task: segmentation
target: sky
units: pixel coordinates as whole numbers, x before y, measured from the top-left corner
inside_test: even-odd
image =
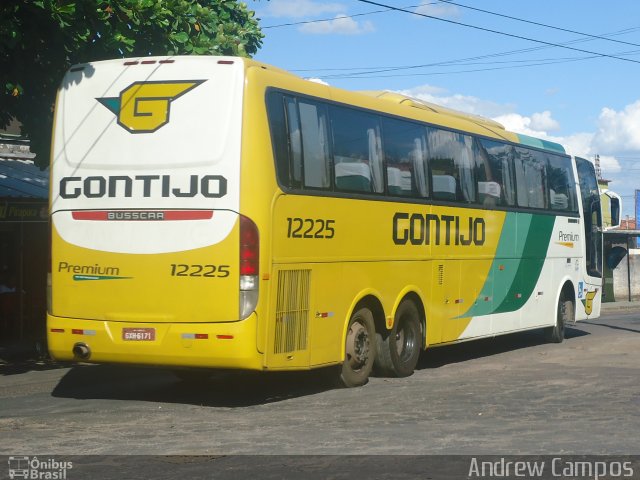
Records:
[[[350,0],[257,0],[248,4],[255,11],[266,38],[255,59],[334,86],[350,90],[388,90],[400,92],[448,107],[497,120],[509,130],[561,143],[570,154],[593,160],[599,154],[603,178],[611,180],[610,188],[623,197],[623,216],[635,217],[634,191],[640,187],[640,3],[636,0],[457,0],[453,2],[432,0],[380,0],[373,2]]]

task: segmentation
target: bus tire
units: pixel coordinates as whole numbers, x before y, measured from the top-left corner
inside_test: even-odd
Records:
[[[558,302],[556,324],[552,327],[547,327],[545,330],[545,338],[548,343],[562,343],[565,337],[565,325],[569,322],[573,321],[574,309],[572,301],[565,299],[564,294]]]
[[[418,309],[413,301],[405,299],[400,304],[397,309],[393,326],[390,332],[384,336],[380,333],[376,334],[377,345],[376,368],[383,376],[406,377],[412,374],[417,364],[421,348],[421,338],[420,315]]]
[[[375,331],[375,327],[373,315],[370,309],[366,307],[362,307],[353,313],[349,322],[345,343],[345,359],[342,365],[340,376],[340,380],[343,385],[347,387],[354,387],[361,386],[367,383],[370,374],[372,370],[376,353]]]

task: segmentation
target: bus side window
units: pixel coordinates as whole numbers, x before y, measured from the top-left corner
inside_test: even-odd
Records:
[[[487,139],[481,139],[479,142],[478,151],[479,155],[477,172],[479,200],[482,205],[515,206],[515,189],[513,181],[512,163],[511,161],[513,146]],[[484,186],[481,184],[487,182]]]
[[[280,184],[290,188],[331,189],[330,161],[328,131],[328,121],[326,107],[322,104],[294,97],[277,92],[269,92],[267,96],[267,107],[277,173]]]
[[[337,190],[351,192],[367,192],[382,193],[384,185],[380,133],[377,116],[347,108],[332,106],[330,108],[331,128],[333,136],[333,148],[335,172],[335,185]]]
[[[518,206],[529,208],[543,209],[547,208],[547,191],[545,170],[546,162],[542,153],[537,151],[517,147],[514,162],[517,192],[517,196]]]
[[[553,155],[548,155],[547,175],[549,183],[550,205],[552,210],[572,212],[577,212],[577,199],[576,184],[571,166],[571,162],[570,158]]]
[[[484,207],[489,208],[501,205],[501,197],[502,191],[498,176],[498,172],[494,172],[492,163],[488,154],[484,148],[480,144],[480,140],[474,140],[474,156],[476,164],[476,174],[478,194],[478,203]]]
[[[471,136],[434,128],[427,127],[427,139],[429,162],[431,166],[433,190],[433,199],[472,203],[476,202],[476,189],[474,167],[473,139]]]
[[[425,131],[423,126],[405,121],[387,118],[382,118],[384,153],[387,175],[387,190],[390,195],[424,198],[428,196],[428,172],[427,168]]]

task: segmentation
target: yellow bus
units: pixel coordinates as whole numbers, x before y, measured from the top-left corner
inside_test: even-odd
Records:
[[[405,377],[414,371],[420,352],[425,348],[531,329],[543,329],[551,342],[562,342],[566,323],[599,316],[602,286],[601,213],[596,179],[591,162],[568,156],[560,145],[509,132],[497,122],[456,112],[390,92],[351,92],[304,80],[277,68],[244,58],[179,56],[104,61],[73,66],[64,78],[57,98],[53,139],[50,200],[52,247],[48,341],[51,355],[58,360],[217,369],[302,370],[335,365],[344,386],[364,385],[371,374]]]

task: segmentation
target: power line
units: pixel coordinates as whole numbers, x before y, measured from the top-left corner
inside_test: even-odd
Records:
[[[480,56],[428,64],[401,66],[375,67],[320,68],[308,69],[289,69],[295,72],[349,71],[354,72],[350,75],[342,75],[334,74],[330,78],[360,78],[373,73],[380,73],[410,69],[422,68],[452,64],[464,65],[465,61],[497,57],[530,52],[559,45],[544,41],[544,46],[497,53]],[[562,28],[531,21],[456,3],[450,0],[440,0],[418,6],[445,3],[449,3],[456,6],[537,25],[581,35],[590,38],[577,39],[559,44],[560,46],[578,43],[599,39],[636,46],[640,46],[639,44],[612,39],[608,37],[638,31],[639,27],[628,28],[607,34],[595,35]],[[605,55],[594,52],[593,56],[577,58],[542,59],[530,61],[537,62],[526,66],[537,66],[552,63],[561,63],[586,60],[599,57]],[[332,21],[336,18],[329,18],[267,26],[261,28],[270,28]],[[393,11],[396,7],[389,7],[384,9],[341,17],[342,18],[349,18]],[[628,52],[621,52],[617,55],[624,55],[637,54],[638,50]],[[402,10],[419,7],[414,5],[402,7]],[[474,72],[479,70],[452,72],[459,73]],[[432,74],[443,74],[446,72],[436,72]],[[512,68],[520,68],[523,66],[519,65]],[[507,69],[512,67],[504,67],[501,69]],[[526,62],[524,60],[514,62]],[[359,72],[356,70],[366,70]],[[490,64],[495,62],[486,62]]]
[[[640,61],[632,59],[586,50],[546,41],[500,31],[478,26],[455,21],[421,13],[368,0],[357,0],[357,1],[393,10],[440,21],[456,25],[505,36],[533,42],[541,44],[570,50],[597,56],[619,60],[634,63],[640,63]]]
[[[640,44],[638,44],[621,40],[612,39],[605,37],[563,28],[524,19],[507,15],[461,4],[448,0],[441,0],[441,2],[476,11],[493,15],[534,25],[570,33],[584,36],[596,39],[605,40],[617,43],[640,47]],[[410,6],[405,8],[411,8]]]
[[[362,72],[355,72],[351,74],[343,74],[323,75],[322,78],[331,79],[373,78],[384,78],[410,76],[423,76],[473,72],[493,70],[500,70],[510,68],[523,68],[523,67],[544,65],[556,63],[564,63],[572,60],[564,59],[558,60],[544,59],[539,60],[526,60],[503,62],[479,62],[457,63],[445,62],[428,64],[410,67],[406,67],[392,68],[383,70]],[[412,73],[380,75],[375,74],[401,70],[419,68],[455,66],[486,65],[501,63],[514,63],[516,62],[537,62],[524,65],[516,65],[497,67],[489,67],[480,69],[476,69],[455,71]]]
[[[262,30],[267,29],[284,27],[288,26],[292,26],[317,23],[335,21],[336,17],[331,18],[294,22],[275,25],[265,26],[261,27]],[[341,16],[337,18],[351,18],[368,15],[387,12],[390,10],[386,9],[384,10],[380,10],[363,13]],[[407,8],[414,8],[414,6],[406,7]]]
[[[316,23],[336,21],[336,17],[332,17],[334,18],[319,19],[287,23],[267,26],[262,26],[261,29],[281,28],[282,27]],[[337,18],[350,18],[388,12],[392,9],[386,8],[387,9],[367,12],[350,15],[343,15]],[[416,8],[424,4],[414,5],[403,7],[401,8]],[[441,2],[439,1],[427,3],[423,5],[434,5]]]
[[[453,71],[432,72],[422,73],[390,74],[388,75],[359,75],[355,74],[349,75],[343,74],[345,75],[323,75],[322,79],[351,79],[374,78],[389,78],[400,77],[423,76],[447,75],[465,73],[473,73],[477,72],[490,71],[539,66],[585,60],[591,58],[599,58],[596,56],[592,56],[590,57],[585,57],[568,60],[544,61],[539,61],[536,63],[532,63],[525,65],[516,65],[497,67],[490,67],[484,68]]]
[[[567,63],[587,60],[600,57],[597,55],[589,55],[591,56],[573,57],[567,57],[532,60],[516,60],[501,62],[468,62],[456,61],[442,62],[412,66],[391,68],[374,71],[355,72],[348,74],[339,74],[321,75],[325,79],[351,79],[374,78],[387,78],[417,76],[446,75],[450,74],[467,73],[501,70]],[[378,73],[382,73],[394,71],[441,66],[444,67],[453,66],[478,65],[487,65],[505,63],[524,63],[528,63],[524,65],[514,65],[461,70],[455,71],[428,72],[422,73],[400,73],[384,75],[375,75]],[[640,53],[640,51],[631,51],[622,53],[626,54],[635,54]]]
[[[436,66],[459,65],[469,61],[487,59],[512,55],[522,53],[528,53],[549,48],[549,46],[538,46],[522,49],[514,50],[458,59],[426,64],[398,66],[355,67],[337,68],[292,69],[289,71],[300,72],[316,72],[331,71],[335,72],[342,71],[356,71],[352,75],[360,75],[372,73],[381,73],[387,71],[393,71],[432,67]],[[633,27],[606,34],[602,34],[602,36],[609,36],[620,35],[640,30],[640,27]],[[590,39],[577,39],[562,43],[566,45],[591,41]],[[583,60],[597,57],[590,56],[577,58],[576,60]],[[638,51],[631,51],[627,52],[621,52],[621,54],[631,54],[638,53]],[[568,58],[565,58],[566,61],[574,61]],[[358,78],[356,76],[347,78]],[[356,70],[364,70],[359,72]]]

